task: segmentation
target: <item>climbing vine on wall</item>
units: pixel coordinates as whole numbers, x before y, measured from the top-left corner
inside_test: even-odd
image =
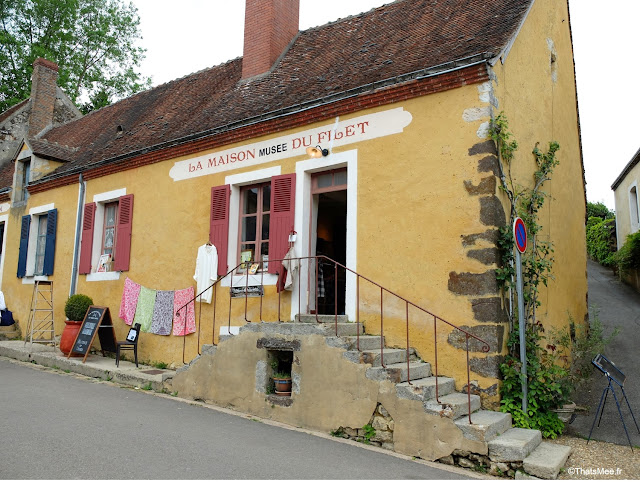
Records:
[[[512,171],[518,144],[509,130],[508,121],[503,112],[492,121],[490,135],[498,149],[500,188],[508,198],[510,206],[509,222],[501,228],[498,243],[501,254],[501,266],[497,271],[498,282],[502,287],[509,305],[510,333],[508,340],[509,352],[500,368],[503,378],[501,407],[504,412],[511,412],[516,427],[540,429],[545,437],[554,437],[562,431],[563,424],[551,410],[561,405],[566,397],[561,381],[567,374],[566,369],[559,363],[553,349],[549,351],[544,346],[544,328],[536,317],[536,311],[541,303],[539,296],[541,287],[546,285],[552,277],[553,255],[553,242],[542,237],[539,214],[548,195],[543,191],[544,183],[550,180],[554,169],[559,162],[555,156],[560,147],[556,141],[551,142],[544,153],[536,144],[532,152],[536,165],[531,188],[515,182]],[[522,265],[526,346],[528,394],[528,406],[527,413],[522,412],[521,363],[519,355],[518,320],[515,285],[514,244],[512,226],[516,217],[522,218],[527,229],[528,239],[527,252],[522,255]]]

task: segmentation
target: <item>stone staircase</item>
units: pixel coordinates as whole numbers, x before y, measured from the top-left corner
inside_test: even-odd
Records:
[[[17,320],[13,325],[7,326],[0,326],[0,340],[15,340],[20,339],[22,335]]]
[[[420,359],[413,349],[409,350],[409,374],[407,374],[406,349],[384,347],[382,352],[385,367],[381,363],[381,348],[385,342],[380,336],[363,334],[363,327],[347,320],[346,316],[338,316],[338,338],[335,337],[335,316],[319,315],[318,320],[327,337],[334,337],[331,344],[345,349],[344,357],[355,363],[372,365],[366,372],[367,378],[379,381],[390,381],[396,384],[396,397],[422,402],[425,413],[451,418],[468,440],[480,443],[480,447],[487,448],[476,453],[465,450],[457,450],[440,462],[471,468],[487,470],[491,475],[514,476],[518,478],[532,478],[555,479],[571,453],[571,447],[543,442],[541,432],[537,430],[513,428],[510,414],[481,409],[481,397],[455,391],[455,379],[438,376],[438,399],[436,399],[436,377],[432,376],[431,365]],[[298,315],[293,323],[316,323],[316,315]],[[469,421],[469,402],[471,406],[471,425]],[[359,329],[360,337],[355,336]]]

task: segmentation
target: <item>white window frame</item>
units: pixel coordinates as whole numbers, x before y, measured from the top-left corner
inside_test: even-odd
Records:
[[[105,205],[119,200],[119,198],[127,194],[126,187],[93,195],[93,201],[96,205],[96,209],[94,217],[94,226],[91,263],[92,268],[92,272],[86,275],[86,282],[107,281],[120,280],[121,272],[117,271],[103,272],[96,272],[102,248],[102,239],[104,227]]]
[[[630,233],[634,233],[640,229],[640,209],[638,189],[637,185],[637,181],[634,181],[629,187],[628,193],[629,201],[630,229]]]
[[[42,275],[34,276],[35,268],[35,261],[36,247],[38,232],[38,218],[43,215],[47,215],[48,211],[55,209],[54,203],[30,208],[29,213],[28,213],[31,217],[29,232],[27,252],[27,259],[25,275],[22,279],[22,284],[34,284],[35,281],[46,281],[50,278],[46,275]]]
[[[347,235],[346,266],[356,272],[357,264],[357,170],[357,149],[336,153],[327,157],[307,159],[296,163],[295,228],[297,239],[295,245],[296,256],[305,257],[310,256],[311,236],[310,230],[311,218],[311,190],[312,186],[311,175],[315,173],[345,167],[347,168]],[[355,276],[347,272],[345,300],[346,315],[352,320],[356,318],[356,304],[357,288]],[[292,299],[298,299],[298,289],[303,295],[307,290],[307,278],[303,276],[299,285],[294,283],[292,295]],[[298,305],[292,302],[291,311],[292,318],[297,312]],[[300,308],[306,311],[306,304]],[[300,298],[306,300],[306,295]]]
[[[227,261],[227,265],[230,269],[236,266],[238,258],[240,207],[240,195],[241,187],[270,181],[273,176],[277,176],[281,174],[281,165],[269,168],[256,170],[248,172],[226,176],[224,183],[230,185],[231,190],[229,212],[229,227]],[[278,275],[265,272],[263,274],[249,275],[248,285],[252,286],[261,284],[261,280],[264,285],[275,285],[277,281]],[[247,284],[247,280],[245,275],[233,275],[233,286],[241,286]],[[226,277],[220,282],[223,287],[229,287],[231,282],[231,277]]]

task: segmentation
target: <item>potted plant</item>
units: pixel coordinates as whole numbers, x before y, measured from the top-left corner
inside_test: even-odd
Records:
[[[65,314],[67,318],[65,321],[65,327],[62,333],[59,346],[62,353],[68,355],[72,348],[81,326],[85,315],[89,307],[93,304],[93,300],[88,296],[81,294],[73,294],[67,301],[65,305]]]
[[[274,382],[275,395],[286,396],[291,396],[291,391],[292,383],[291,374],[283,371],[279,371],[279,363],[277,359],[273,359],[270,364],[273,372],[272,378]]]
[[[290,374],[276,372],[278,373],[274,373],[273,377],[275,388],[275,394],[282,396],[291,396],[292,380]]]

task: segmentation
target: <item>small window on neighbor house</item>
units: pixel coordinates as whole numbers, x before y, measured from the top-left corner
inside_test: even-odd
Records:
[[[632,226],[637,226],[639,222],[638,201],[637,189],[635,185],[630,189],[629,196],[630,210],[630,214],[631,222]]]
[[[29,183],[30,177],[30,160],[26,160],[24,161],[19,161],[18,165],[18,169],[17,178],[15,189],[14,202],[18,202],[26,200],[28,197],[28,193],[26,189]]]

